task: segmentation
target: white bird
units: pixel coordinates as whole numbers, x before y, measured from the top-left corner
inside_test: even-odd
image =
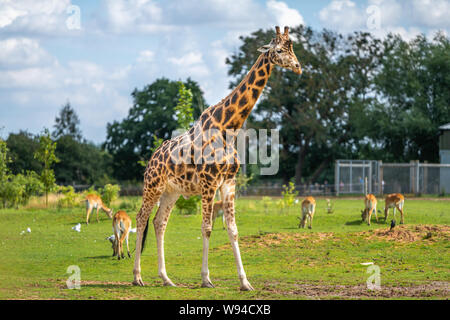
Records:
[[[31,233],[31,230],[28,226],[27,231],[29,233]]]
[[[79,222],[76,226],[72,227],[72,229],[78,232],[80,232],[81,228],[81,224]]]
[[[106,238],[106,240],[108,240],[113,244],[115,240],[115,235],[111,235],[111,236]]]
[[[367,262],[365,263],[361,263],[359,264],[366,266],[375,264],[372,262]]]
[[[136,228],[132,228],[128,231],[131,233],[136,233]]]

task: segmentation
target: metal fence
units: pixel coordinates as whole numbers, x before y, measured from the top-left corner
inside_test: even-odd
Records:
[[[450,192],[450,164],[437,164],[419,163],[419,161],[412,161],[409,163],[383,163],[382,161],[364,160],[337,160],[335,168],[335,186],[336,194],[365,194],[365,181],[367,181],[367,192],[375,194],[401,193],[420,194],[444,194]]]

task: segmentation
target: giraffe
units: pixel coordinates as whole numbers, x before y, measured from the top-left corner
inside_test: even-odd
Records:
[[[228,235],[234,255],[241,291],[254,290],[247,278],[243,265],[238,244],[238,232],[235,220],[234,198],[235,194],[235,176],[240,166],[237,151],[234,145],[236,133],[243,125],[265,86],[275,64],[301,75],[302,69],[294,53],[292,42],[289,37],[289,28],[285,27],[283,35],[277,25],[276,36],[269,44],[257,49],[261,53],[255,63],[241,82],[227,97],[217,104],[206,109],[195,124],[183,134],[164,142],[152,155],[145,170],[142,205],[136,218],[137,227],[136,252],[133,272],[134,276],[133,285],[144,286],[141,275],[140,260],[148,229],[148,221],[153,208],[159,199],[160,204],[153,221],[156,239],[158,259],[158,273],[165,286],[176,286],[167,276],[164,253],[164,234],[172,208],[180,195],[187,197],[201,194],[203,252],[201,272],[202,287],[214,288],[210,279],[208,265],[209,240],[212,232],[212,217],[215,194],[219,191],[222,199]],[[181,157],[185,161],[178,161]]]

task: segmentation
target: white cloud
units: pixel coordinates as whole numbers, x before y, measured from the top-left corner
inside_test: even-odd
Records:
[[[203,54],[197,51],[190,52],[178,58],[174,57],[168,58],[168,61],[175,65],[178,69],[177,74],[185,76],[190,76],[196,78],[196,77],[200,78],[208,76],[210,72],[203,59]]]
[[[0,40],[0,69],[8,69],[20,67],[29,67],[54,63],[54,59],[40,46],[37,40],[25,38],[9,38],[4,40]]]
[[[286,26],[292,27],[297,26],[301,24],[305,24],[304,20],[301,14],[295,9],[289,8],[287,4],[281,1],[269,0],[266,4],[268,10],[275,18],[277,24],[283,27]]]
[[[119,33],[138,32],[151,33],[161,31],[166,31],[170,30],[163,20],[163,10],[155,1],[149,0],[104,0],[104,6],[106,13],[106,20],[107,24],[114,32]]]
[[[143,63],[148,63],[154,61],[154,58],[155,54],[153,51],[149,50],[144,50],[140,52],[139,53],[139,57],[138,55],[137,61]]]
[[[360,29],[364,26],[365,21],[364,16],[361,11],[356,5],[353,1],[347,0],[333,0],[329,5],[322,9],[319,13],[319,18],[323,25],[328,28],[337,28],[342,31],[347,32],[355,30]]]
[[[413,18],[414,18],[416,22],[424,26],[436,28],[440,28],[444,29],[450,27],[450,1],[446,0],[414,0],[410,3],[412,3]]]
[[[50,34],[54,35],[61,34],[70,34],[69,30],[66,26],[66,20],[68,17],[66,10],[71,4],[71,0],[42,0],[38,1],[32,0],[24,0],[20,1],[10,0],[2,0],[0,3],[0,32],[5,33],[30,34]]]
[[[333,0],[324,8],[319,13],[319,18],[321,22],[325,27],[342,32],[362,31],[369,31],[379,37],[383,37],[390,33],[400,34],[405,39],[409,40],[423,32],[428,33],[433,29],[449,30],[450,24],[450,19],[448,19],[448,12],[450,12],[450,0],[418,0],[408,1],[386,0],[369,0],[364,4],[359,6],[354,2],[350,0]],[[374,17],[378,20],[378,26],[374,28],[371,24]]]

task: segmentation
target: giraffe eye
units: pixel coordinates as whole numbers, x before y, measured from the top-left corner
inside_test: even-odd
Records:
[[[278,53],[282,53],[282,50],[281,49],[277,49],[276,52]]]

